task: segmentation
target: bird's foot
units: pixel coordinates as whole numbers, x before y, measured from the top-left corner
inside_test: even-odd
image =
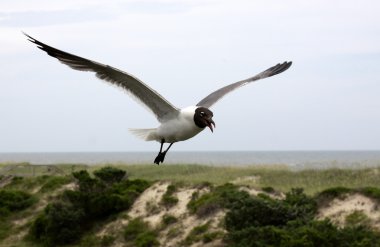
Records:
[[[166,151],[164,152],[160,152],[156,158],[155,157],[154,163],[158,165],[161,163],[159,162],[163,163],[166,153]]]

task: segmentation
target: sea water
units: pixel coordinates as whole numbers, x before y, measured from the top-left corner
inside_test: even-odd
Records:
[[[269,165],[286,165],[294,168],[303,169],[308,168],[319,169],[335,167],[340,168],[358,168],[380,166],[380,151],[233,151],[217,151],[209,152],[205,151],[179,152],[174,151],[168,153],[165,160],[164,165],[175,164],[195,164],[225,166]],[[87,164],[91,165],[98,164],[122,164],[148,164],[152,163],[157,154],[152,152],[80,152],[70,153],[61,152],[57,153],[0,153],[0,163],[14,163],[27,162],[33,164]]]

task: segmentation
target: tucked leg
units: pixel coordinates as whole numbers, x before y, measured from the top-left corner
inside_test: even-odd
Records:
[[[159,165],[160,162],[163,162],[161,161],[162,151],[163,145],[165,141],[166,140],[162,139],[161,142],[160,150],[157,156],[154,161],[155,164]]]
[[[164,161],[166,153],[168,152],[170,148],[173,144],[172,142],[167,149],[163,152],[162,153],[162,149],[164,141],[163,139],[161,142],[161,144],[160,151],[156,158],[155,157],[154,163],[158,165],[159,165],[160,161],[162,163]]]

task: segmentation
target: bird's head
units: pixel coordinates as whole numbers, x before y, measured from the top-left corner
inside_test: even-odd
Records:
[[[213,116],[213,112],[208,109],[204,107],[198,107],[195,111],[194,117],[194,121],[197,126],[201,128],[209,127],[212,132],[213,132],[213,126],[215,129],[215,123],[212,118]]]

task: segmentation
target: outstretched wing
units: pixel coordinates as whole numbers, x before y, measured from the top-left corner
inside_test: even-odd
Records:
[[[179,109],[175,107],[159,94],[141,81],[130,74],[127,73],[107,65],[103,64],[87,59],[62,51],[47,45],[39,41],[24,33],[29,38],[28,40],[37,45],[38,48],[44,51],[49,55],[56,58],[61,62],[76,70],[95,72],[97,77],[101,79],[109,82],[122,88],[132,95],[137,100],[141,102],[149,108],[155,115],[160,122],[164,122],[178,115],[179,113]]]
[[[240,87],[257,80],[266,78],[283,72],[289,68],[291,66],[292,62],[285,62],[281,64],[278,64],[262,72],[255,76],[226,86],[210,94],[199,102],[196,106],[201,106],[209,108],[210,107],[227,94]]]

